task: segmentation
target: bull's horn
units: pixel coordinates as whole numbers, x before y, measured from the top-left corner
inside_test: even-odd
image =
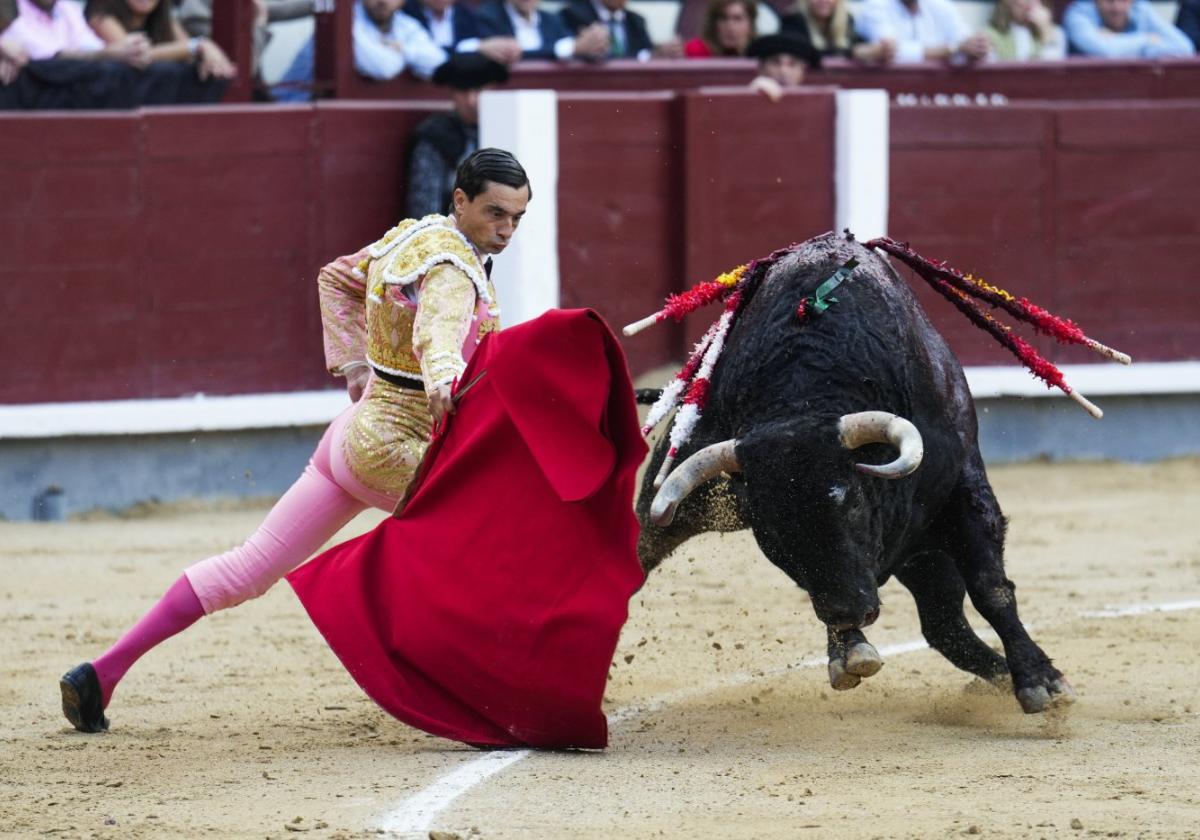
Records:
[[[838,425],[841,443],[846,449],[855,449],[870,443],[889,443],[900,449],[899,457],[889,464],[875,465],[859,463],[854,466],[862,473],[885,479],[897,479],[910,475],[920,466],[923,456],[923,441],[917,428],[905,418],[884,411],[868,411],[841,416]]]
[[[650,511],[651,520],[660,527],[666,527],[673,521],[678,505],[692,492],[703,483],[723,472],[741,472],[735,452],[736,440],[731,439],[710,445],[692,455],[672,472],[654,498]]]

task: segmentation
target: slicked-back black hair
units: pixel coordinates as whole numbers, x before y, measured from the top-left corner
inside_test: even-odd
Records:
[[[456,174],[455,189],[462,189],[469,200],[473,200],[481,193],[486,191],[488,183],[497,183],[517,189],[523,186],[529,187],[529,198],[532,199],[532,189],[527,175],[523,167],[511,153],[497,148],[482,148],[471,154],[459,166]]]

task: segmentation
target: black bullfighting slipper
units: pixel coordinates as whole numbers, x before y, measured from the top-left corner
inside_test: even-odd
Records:
[[[110,721],[105,717],[102,705],[100,684],[94,668],[90,662],[85,662],[68,671],[60,680],[63,714],[79,732],[94,733],[108,730]]]

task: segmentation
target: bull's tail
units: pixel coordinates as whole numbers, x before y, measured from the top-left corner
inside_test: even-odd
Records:
[[[663,389],[658,389],[644,388],[642,389],[635,389],[635,398],[638,405],[653,405],[662,397]]]

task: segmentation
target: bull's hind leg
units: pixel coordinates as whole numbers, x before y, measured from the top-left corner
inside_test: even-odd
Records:
[[[831,686],[836,690],[847,690],[857,687],[863,678],[869,677],[879,672],[883,662],[877,651],[867,640],[861,631],[856,629],[844,630],[837,630],[827,627],[828,672]]]
[[[952,558],[940,551],[928,551],[913,556],[896,573],[896,577],[912,594],[916,603],[923,634],[933,649],[938,651],[957,667],[991,682],[1000,682],[1008,675],[1009,669],[1005,659],[982,641],[967,622],[963,610],[966,587]]]
[[[965,467],[963,477],[948,502],[947,549],[954,559],[974,606],[996,631],[1001,640],[1017,698],[1026,713],[1042,712],[1054,704],[1074,701],[1074,693],[1069,684],[1038,645],[1032,640],[1018,617],[1014,583],[1006,577],[1003,566],[1003,547],[1006,524],[986,477],[981,460],[977,454]]]

